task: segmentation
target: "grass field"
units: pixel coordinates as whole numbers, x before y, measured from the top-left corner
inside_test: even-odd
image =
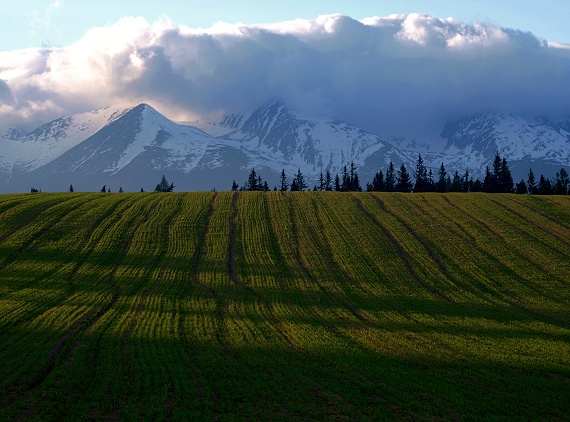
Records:
[[[568,420],[570,409],[570,197],[467,194],[232,193],[51,194],[0,195],[0,419],[82,420],[343,419],[531,419]]]

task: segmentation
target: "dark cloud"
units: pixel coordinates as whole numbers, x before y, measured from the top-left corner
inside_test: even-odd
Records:
[[[7,79],[15,96],[14,113],[26,110],[32,102],[43,113],[82,111],[119,102],[145,101],[158,103],[166,114],[187,111],[194,114],[251,109],[272,98],[279,98],[304,111],[343,119],[383,134],[436,132],[446,121],[485,111],[506,111],[528,115],[570,115],[570,49],[563,45],[550,44],[527,32],[497,27],[487,23],[467,24],[448,19],[413,14],[357,21],[342,15],[323,16],[314,21],[295,21],[263,26],[220,25],[205,31],[149,24],[139,19],[127,19],[112,26],[92,31],[74,45],[63,49],[55,49],[28,60],[16,56],[11,69],[28,68],[26,77],[6,77],[0,68],[0,78]]]

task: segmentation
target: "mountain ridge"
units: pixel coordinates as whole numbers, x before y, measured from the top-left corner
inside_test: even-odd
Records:
[[[531,166],[537,175],[544,171],[551,174],[570,161],[570,119],[563,118],[551,121],[530,122],[514,114],[486,113],[446,124],[439,136],[444,148],[432,148],[424,139],[386,138],[337,119],[307,117],[279,100],[274,100],[247,114],[227,113],[216,119],[203,119],[182,124],[172,121],[148,104],[142,103],[133,107],[122,105],[55,119],[21,137],[15,129],[6,130],[0,138],[0,181],[3,191],[27,191],[30,186],[44,186],[48,190],[62,190],[74,182],[79,190],[94,190],[105,184],[132,190],[150,189],[164,173],[181,190],[229,189],[233,180],[244,181],[252,167],[274,186],[282,169],[291,177],[300,169],[312,187],[321,171],[330,171],[333,176],[341,173],[344,166],[354,162],[364,183],[371,180],[376,172],[385,169],[391,160],[398,167],[402,162],[412,171],[419,153],[423,154],[425,165],[436,170],[443,161],[449,171],[469,172],[480,178],[497,151],[511,163],[516,181],[525,176]]]

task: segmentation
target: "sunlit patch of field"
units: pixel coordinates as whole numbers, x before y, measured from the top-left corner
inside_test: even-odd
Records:
[[[4,195],[0,197],[0,412],[2,419],[82,420],[87,419],[309,419],[408,419],[532,418],[565,420],[570,409],[570,197],[468,194],[413,194],[310,192],[75,194]]]

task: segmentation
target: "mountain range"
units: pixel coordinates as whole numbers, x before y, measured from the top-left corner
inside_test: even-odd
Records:
[[[387,137],[365,131],[349,123],[331,119],[305,116],[280,101],[272,101],[249,113],[229,113],[215,119],[204,119],[188,123],[174,123],[149,105],[120,106],[59,118],[25,134],[14,128],[6,129],[0,137],[0,192],[27,192],[32,187],[46,191],[66,191],[72,183],[76,191],[95,191],[106,185],[116,192],[120,187],[127,191],[153,190],[164,174],[175,186],[175,190],[229,190],[233,180],[242,185],[252,168],[272,187],[276,184],[283,168],[290,179],[300,169],[312,187],[321,171],[329,170],[333,176],[342,172],[343,166],[355,162],[363,184],[371,180],[375,172],[385,170],[391,159],[397,168],[403,162],[411,172],[420,152],[435,175],[442,161],[450,174],[456,170],[463,174],[467,169],[475,177],[482,177],[486,165],[490,165],[497,151],[508,160],[515,180],[525,179],[530,166],[537,175],[552,176],[559,168],[570,166],[570,119],[528,121],[514,114],[485,113],[445,125],[436,144],[423,139],[402,137]]]

